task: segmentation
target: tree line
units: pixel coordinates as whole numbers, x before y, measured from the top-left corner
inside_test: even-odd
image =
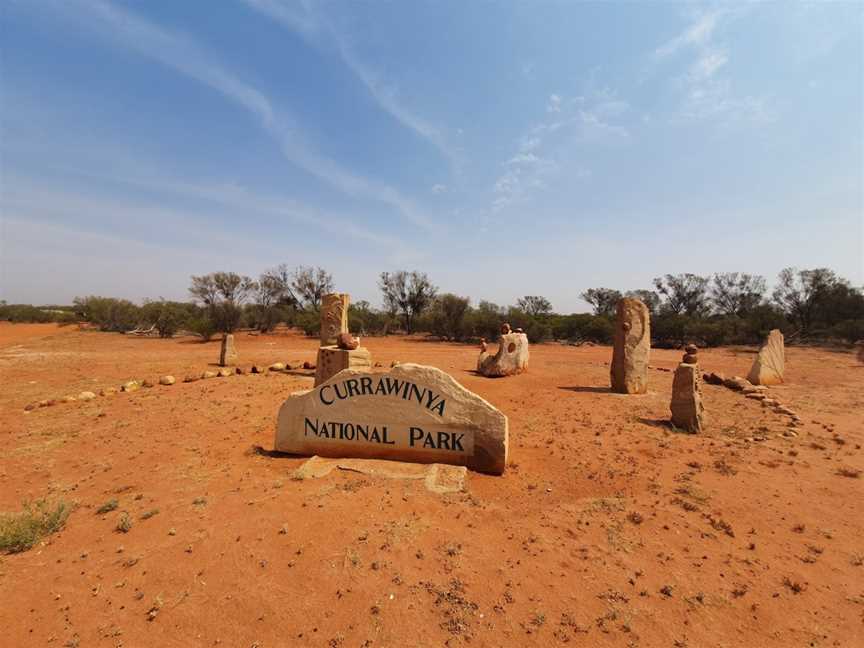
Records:
[[[473,306],[468,297],[440,292],[425,273],[414,271],[383,272],[378,279],[382,308],[375,308],[365,300],[350,305],[349,316],[352,332],[361,335],[385,335],[396,332],[424,333],[449,341],[470,341],[496,338],[502,321],[507,321],[515,328],[522,328],[533,343],[551,340],[603,343],[611,342],[617,303],[623,296],[643,300],[651,314],[652,342],[657,347],[677,347],[691,340],[703,346],[759,342],[771,328],[781,328],[790,342],[836,341],[850,343],[864,339],[864,292],[826,268],[803,270],[788,268],[782,270],[770,295],[764,277],[742,273],[719,273],[709,276],[690,274],[665,275],[654,280],[652,288],[627,291],[591,287],[580,296],[593,307],[593,313],[557,314],[546,297],[531,294],[517,299],[515,305],[501,306],[484,300]],[[137,329],[168,337],[185,330],[207,340],[217,334],[248,327],[265,333],[282,324],[302,329],[307,335],[318,335],[319,311],[323,295],[334,291],[333,276],[322,268],[302,266],[292,270],[284,264],[263,272],[257,279],[226,271],[190,277],[190,302],[156,300],[137,305],[128,300],[96,296],[76,297],[72,306],[39,307],[0,303],[0,319],[18,321],[88,322],[105,331],[129,332]]]

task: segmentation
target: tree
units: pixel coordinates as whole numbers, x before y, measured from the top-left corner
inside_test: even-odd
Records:
[[[189,323],[196,315],[197,308],[194,304],[177,302],[161,299],[157,301],[146,301],[140,309],[140,325],[145,326],[150,325],[155,327],[160,337],[165,338],[171,338],[179,329],[187,327]]]
[[[666,298],[662,307],[669,312],[676,314],[682,314],[694,317],[701,317],[707,315],[710,311],[710,305],[708,293],[709,278],[688,273],[675,275],[668,274],[663,277],[655,278],[654,284],[658,292]]]
[[[401,315],[405,331],[410,334],[414,318],[422,313],[431,303],[437,293],[437,289],[430,281],[426,273],[399,271],[394,273],[383,272],[380,277],[379,286],[383,294],[385,308],[392,313]]]
[[[625,296],[629,298],[637,299],[643,302],[648,309],[650,314],[653,315],[657,313],[660,305],[660,296],[655,292],[650,290],[640,289],[626,292]]]
[[[216,329],[226,334],[234,331],[239,324],[242,314],[242,305],[256,288],[256,284],[249,276],[242,276],[232,272],[217,272],[206,275],[190,277],[192,282],[189,291],[193,298],[204,305]]]
[[[540,296],[525,296],[517,300],[517,307],[532,317],[536,317],[542,315],[549,315],[552,311],[552,305],[550,301],[544,297]]]
[[[363,336],[367,335],[380,334],[386,335],[392,323],[393,317],[389,314],[372,308],[371,304],[365,300],[360,300],[349,305],[349,320],[353,331]]]
[[[294,272],[291,284],[292,294],[306,309],[315,311],[319,309],[324,295],[334,292],[333,276],[321,267],[314,267],[300,266]]]
[[[773,292],[773,298],[775,302],[791,321],[795,323],[803,334],[810,333],[819,305],[838,284],[845,284],[839,281],[834,272],[826,268],[821,268],[810,270],[800,270],[790,267],[782,270],[778,277],[778,283]]]
[[[469,298],[447,293],[436,298],[432,307],[432,332],[448,340],[454,340],[463,339],[467,334],[466,315],[469,309]]]
[[[716,273],[713,277],[713,283],[711,287],[711,300],[717,311],[725,315],[736,315],[740,317],[744,317],[760,304],[766,289],[765,280],[762,276],[736,272],[734,273]]]
[[[292,289],[292,275],[284,263],[274,268],[270,269],[261,274],[256,285],[255,296],[255,308],[257,316],[257,324],[260,331],[265,332],[272,330],[284,315],[287,308],[295,308],[299,303]]]
[[[616,311],[618,301],[622,298],[621,293],[617,290],[605,288],[592,288],[582,293],[581,298],[593,306],[595,315],[612,316]]]

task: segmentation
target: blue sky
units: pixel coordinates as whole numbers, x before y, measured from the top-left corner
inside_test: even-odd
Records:
[[[544,294],[561,313],[588,309],[578,295],[587,287],[647,288],[660,273],[742,271],[766,275],[770,283],[783,266],[830,267],[860,286],[864,281],[864,7],[859,3],[704,4],[533,2],[311,2],[270,0],[170,1],[91,0],[0,0],[0,298],[10,302],[69,303],[74,295],[101,294],[132,298],[187,298],[188,275],[227,269],[254,276],[279,263],[325,266],[334,276],[338,289],[379,305],[378,274],[402,268],[425,270],[440,289],[508,305],[524,294]]]

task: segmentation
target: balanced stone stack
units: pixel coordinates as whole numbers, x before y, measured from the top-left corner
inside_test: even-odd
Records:
[[[643,394],[647,392],[647,379],[650,348],[650,321],[648,307],[638,299],[624,298],[619,301],[617,307],[617,319],[613,344],[613,357],[610,371],[611,387],[613,392],[625,394]]]
[[[361,370],[372,366],[371,355],[367,349],[359,346],[359,339],[352,337],[348,331],[348,310],[350,298],[348,294],[334,294],[325,295],[322,300],[320,341],[321,345],[318,350],[314,385],[318,386],[342,370],[350,368]]]
[[[782,383],[785,369],[785,354],[784,337],[781,331],[777,329],[772,329],[759,351],[747,377],[753,385],[774,385]]]
[[[698,348],[692,344],[685,346],[685,354],[674,375],[671,404],[672,423],[677,427],[692,433],[697,433],[702,431],[706,423],[701,391],[701,379],[698,366]]]
[[[238,363],[239,357],[235,347],[233,334],[227,334],[222,337],[219,365],[223,367],[236,365]]]
[[[478,373],[488,377],[500,377],[514,375],[527,371],[529,358],[529,345],[527,335],[523,332],[512,332],[508,323],[502,324],[498,351],[494,354],[487,351],[485,340],[481,343],[481,352],[478,359],[477,368]]]

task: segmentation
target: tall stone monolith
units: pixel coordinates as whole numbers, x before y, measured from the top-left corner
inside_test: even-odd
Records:
[[[236,365],[239,359],[239,357],[234,344],[234,338],[233,334],[227,334],[223,336],[221,344],[219,365],[224,367]]]
[[[692,433],[697,433],[703,430],[705,423],[705,414],[701,391],[701,379],[698,366],[697,346],[691,344],[685,347],[684,361],[679,364],[674,375],[670,407],[672,422],[676,427]]]
[[[647,392],[647,373],[650,351],[650,318],[647,306],[640,299],[624,298],[617,303],[617,318],[613,341],[613,356],[610,371],[611,387],[613,392],[628,394],[643,394]]]
[[[351,297],[347,294],[334,293],[323,296],[320,317],[320,345],[317,356],[315,382],[315,386],[322,384],[338,372],[350,368],[358,370],[371,368],[372,364],[370,351],[359,346],[359,340],[350,335],[348,325],[348,308]]]
[[[349,294],[332,293],[323,296],[321,305],[320,322],[320,346],[329,346],[336,345],[339,334],[348,332],[348,313],[350,298]]]
[[[784,337],[781,331],[777,329],[772,329],[759,351],[747,378],[753,385],[773,385],[782,383],[785,369],[785,354]]]

